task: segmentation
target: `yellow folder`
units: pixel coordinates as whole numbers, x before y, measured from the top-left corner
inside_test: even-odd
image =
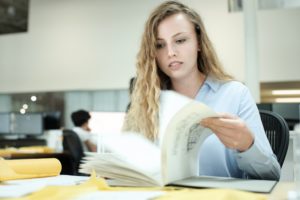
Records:
[[[60,174],[62,168],[61,164],[59,160],[55,158],[43,158],[39,159],[27,159],[5,160],[1,160],[0,158],[0,181],[12,180],[19,179],[34,178],[43,177],[56,176]]]

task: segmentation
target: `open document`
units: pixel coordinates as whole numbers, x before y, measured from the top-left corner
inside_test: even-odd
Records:
[[[155,144],[144,138],[141,134],[133,133],[123,133],[102,139],[106,149],[111,153],[88,153],[84,159],[80,167],[80,172],[85,173],[91,173],[94,169],[99,176],[109,178],[110,183],[115,185],[130,186],[160,186],[171,185],[175,182],[179,185],[183,185],[177,181],[186,180],[191,177],[196,177],[199,173],[199,151],[200,147],[207,137],[211,134],[211,130],[203,127],[199,123],[203,118],[212,117],[218,117],[218,114],[206,105],[179,94],[172,91],[165,91],[161,93],[160,104],[160,111],[159,116],[160,120],[159,135],[159,144]],[[197,187],[193,181],[192,187]],[[202,182],[200,177],[197,181]],[[198,187],[205,187],[203,184]],[[188,185],[188,181],[184,182]],[[213,187],[212,185],[207,187]]]

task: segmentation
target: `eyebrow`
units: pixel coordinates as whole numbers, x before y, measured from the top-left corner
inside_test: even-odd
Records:
[[[184,34],[189,32],[180,32],[175,34],[171,37],[173,38],[179,35]],[[158,37],[157,40],[165,40],[163,39]]]

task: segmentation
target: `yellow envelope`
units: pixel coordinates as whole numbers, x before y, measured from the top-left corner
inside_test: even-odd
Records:
[[[52,176],[56,176],[60,174],[62,168],[61,164],[59,160],[55,158],[43,158],[39,159],[26,159],[4,160],[0,160],[0,181],[31,178],[47,177]]]
[[[79,185],[57,186],[47,186],[42,189],[31,194],[27,196],[19,198],[14,199],[17,200],[70,200],[81,195],[83,195],[91,192],[104,191],[108,191],[112,188],[108,186],[103,178],[96,178],[96,175],[94,171],[91,175],[90,179],[83,183]]]

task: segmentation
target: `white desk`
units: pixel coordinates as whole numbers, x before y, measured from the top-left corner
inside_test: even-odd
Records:
[[[287,200],[288,194],[288,192],[295,189],[295,184],[291,182],[278,182],[277,184],[271,193],[268,195],[267,196],[269,200]]]

